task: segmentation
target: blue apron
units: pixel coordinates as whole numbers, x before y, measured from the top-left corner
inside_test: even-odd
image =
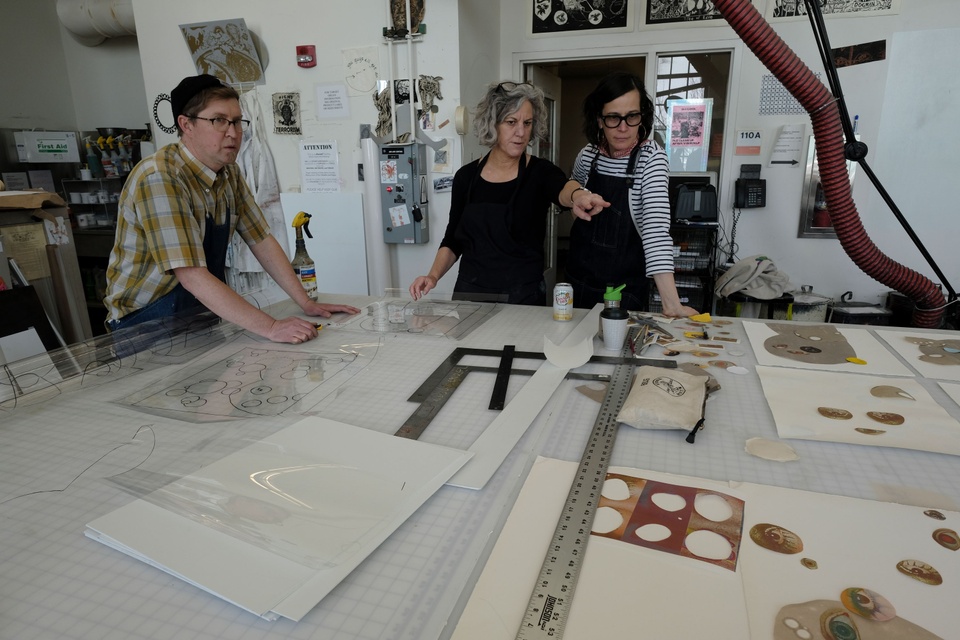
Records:
[[[140,324],[149,321],[181,314],[185,312],[202,310],[203,306],[191,293],[178,283],[174,289],[145,306],[124,316],[118,320],[110,320],[107,324],[112,331]],[[215,223],[212,215],[207,215],[205,221],[205,231],[203,241],[203,249],[208,271],[220,280],[225,283],[225,266],[230,237],[230,213],[228,208],[225,222],[219,225]]]

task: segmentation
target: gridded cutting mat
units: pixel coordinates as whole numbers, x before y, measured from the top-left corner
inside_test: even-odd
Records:
[[[443,487],[297,625],[285,620],[269,623],[164,573],[83,537],[84,524],[126,503],[144,491],[191,472],[299,419],[297,411],[252,419],[194,423],[136,410],[117,401],[183,372],[192,372],[242,349],[274,349],[278,347],[249,336],[241,336],[186,361],[147,368],[130,376],[126,368],[77,391],[68,389],[42,404],[0,413],[0,607],[0,638],[357,638],[367,640],[415,640],[448,637],[535,454],[578,461],[600,405],[575,390],[583,382],[566,380],[483,491]],[[792,440],[802,459],[789,463],[766,462],[743,452],[747,437],[777,437],[742,326],[735,322],[729,330],[741,339],[742,357],[723,356],[747,367],[747,376],[710,368],[723,387],[707,404],[707,425],[694,444],[685,443],[682,431],[637,431],[621,425],[611,464],[722,480],[742,480],[864,498],[887,499],[898,491],[910,499],[922,488],[929,497],[951,502],[930,505],[958,508],[960,488],[954,481],[957,459],[951,456]],[[520,351],[542,351],[544,333],[558,344],[577,324],[552,322],[550,309],[505,307],[459,342],[439,336],[370,335],[326,329],[303,350],[361,354],[346,368],[301,402],[302,411],[392,434],[417,406],[406,400],[456,346],[498,350],[511,343]],[[494,375],[472,373],[426,430],[423,439],[448,446],[466,447],[497,414],[487,409]],[[935,383],[926,388],[956,418],[960,410]],[[514,377],[507,388],[508,403],[528,378]],[[481,357],[466,363],[496,367],[497,359]],[[610,372],[610,365],[587,365],[577,371]],[[679,360],[703,361],[688,354]]]

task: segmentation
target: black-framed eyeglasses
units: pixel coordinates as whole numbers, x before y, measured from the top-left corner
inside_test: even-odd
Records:
[[[227,131],[227,129],[231,126],[237,127],[241,132],[247,130],[250,124],[250,121],[245,119],[238,119],[232,120],[222,117],[211,118],[198,116],[188,116],[187,118],[203,120],[210,122],[215,130],[222,133]]]
[[[502,82],[497,85],[496,90],[500,92],[510,92],[522,86],[530,87],[534,86],[530,83],[524,82],[519,83],[513,82]]]
[[[629,127],[636,127],[641,123],[642,115],[640,112],[632,112],[625,115],[615,114],[606,114],[599,116],[606,128],[616,128],[625,121]]]

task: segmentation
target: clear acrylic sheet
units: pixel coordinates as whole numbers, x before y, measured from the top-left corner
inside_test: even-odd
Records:
[[[492,302],[479,302],[452,300],[446,295],[431,293],[414,302],[406,291],[398,289],[387,289],[383,298],[365,306],[358,315],[350,317],[330,326],[345,330],[384,334],[401,334],[405,333],[434,336],[442,336],[457,340],[462,339],[489,319],[499,311],[499,304]]]
[[[383,434],[320,418],[308,418],[87,524],[86,535],[159,568],[267,619],[281,615],[297,621],[328,593],[470,458],[470,453]]]

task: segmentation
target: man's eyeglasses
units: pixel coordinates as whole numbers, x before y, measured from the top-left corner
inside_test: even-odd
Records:
[[[250,120],[242,119],[230,120],[223,117],[210,118],[198,116],[187,116],[191,119],[195,119],[204,120],[210,122],[215,130],[222,133],[227,131],[230,126],[236,126],[241,132],[247,130],[250,124]]]
[[[626,121],[627,125],[631,127],[637,127],[641,122],[642,118],[642,114],[638,112],[632,112],[625,115],[615,114],[609,114],[601,115],[601,119],[605,127],[610,128],[618,128],[621,122]]]
[[[533,85],[529,83],[525,82],[518,83],[514,82],[503,82],[498,84],[496,90],[499,92],[511,92],[520,87],[533,87]]]

